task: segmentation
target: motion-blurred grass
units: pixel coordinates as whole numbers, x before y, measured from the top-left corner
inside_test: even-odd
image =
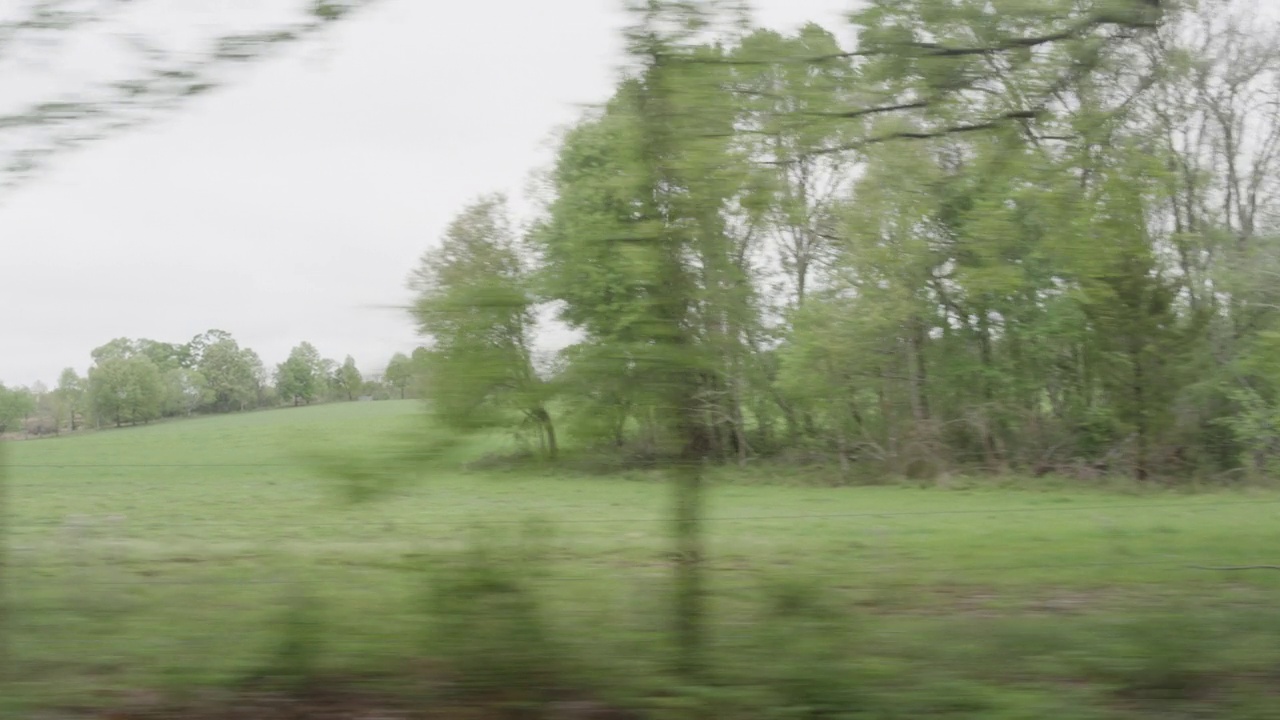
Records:
[[[663,717],[696,717],[712,708],[725,717],[1163,717],[1210,710],[1228,717],[1274,717],[1280,699],[1280,571],[1201,569],[1211,567],[1280,563],[1280,493],[1260,491],[1118,494],[1097,490],[1025,489],[811,488],[720,480],[711,488],[708,527],[715,654],[712,689],[677,688],[665,673],[665,596],[669,571],[665,488],[655,473],[589,477],[544,466],[489,472],[460,470],[464,459],[503,447],[503,437],[475,440],[411,471],[392,455],[408,438],[433,435],[413,401],[341,404],[208,418],[9,445],[9,648],[17,663],[5,697],[28,706],[107,706],[137,695],[234,684],[269,674],[314,677],[448,677],[447,667],[490,667],[463,653],[470,638],[490,656],[519,657],[625,704],[647,702]],[[406,476],[379,499],[356,505],[300,458],[314,451],[361,458]],[[471,582],[464,574],[477,543],[494,549],[479,571],[512,572],[528,602],[485,604],[497,581]],[[511,668],[502,683],[535,682]],[[541,623],[535,631],[512,620],[527,615]]]

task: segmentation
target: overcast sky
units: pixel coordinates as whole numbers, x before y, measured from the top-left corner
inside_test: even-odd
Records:
[[[532,171],[549,163],[552,132],[577,117],[581,104],[605,100],[616,76],[621,18],[615,0],[387,0],[384,4],[279,59],[256,66],[233,86],[204,98],[161,122],[57,159],[51,169],[0,202],[0,380],[9,385],[54,381],[63,366],[87,370],[90,349],[121,335],[182,343],[211,327],[228,331],[274,366],[301,340],[311,341],[328,357],[354,356],[361,367],[377,371],[393,353],[415,347],[414,329],[401,312],[380,307],[405,303],[404,277],[461,206],[483,192],[523,193]],[[761,21],[785,29],[813,19],[835,28],[850,0],[759,0]]]

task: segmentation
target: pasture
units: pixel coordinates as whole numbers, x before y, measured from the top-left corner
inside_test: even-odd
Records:
[[[777,468],[714,474],[707,513],[713,689],[678,688],[665,669],[669,556],[666,488],[655,474],[592,477],[546,468],[467,472],[454,457],[426,467],[384,497],[356,506],[298,459],[312,446],[377,456],[385,438],[421,422],[414,402],[351,403],[224,416],[6,445],[8,484],[5,650],[12,659],[4,696],[10,710],[112,708],[160,695],[232,687],[291,672],[332,679],[373,678],[438,689],[432,667],[482,651],[509,659],[503,682],[525,682],[519,670],[545,665],[597,697],[664,717],[940,717],[1063,718],[1214,716],[1275,719],[1280,711],[1280,571],[1212,568],[1280,564],[1280,493],[1261,490],[1111,492],[1054,485],[818,488],[760,481]],[[429,621],[428,597],[439,567],[468,562],[497,565],[520,577],[537,609],[523,615],[469,604],[458,612],[474,614],[459,640]],[[521,635],[534,613],[542,634]],[[467,555],[480,544],[497,556]]]

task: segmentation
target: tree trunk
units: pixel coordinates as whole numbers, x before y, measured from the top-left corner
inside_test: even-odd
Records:
[[[846,435],[843,429],[838,428],[836,436],[837,444],[837,453],[842,480],[847,480],[851,470],[851,466]]]
[[[525,412],[527,420],[532,422],[538,437],[540,450],[551,460],[555,460],[558,454],[558,444],[552,419],[545,407],[536,407]]]
[[[739,466],[745,466],[748,459],[749,447],[745,431],[741,402],[735,389],[735,397],[732,403],[732,430],[734,434],[734,443],[737,454],[737,461]]]
[[[625,427],[627,415],[626,411],[619,411],[619,416],[615,421],[613,425],[613,440],[615,448],[622,448],[625,444]]]
[[[539,421],[545,433],[547,448],[547,455],[549,459],[556,460],[558,456],[558,444],[554,426],[551,416],[544,408],[539,408],[538,412],[539,416]]]
[[[1133,359],[1133,386],[1136,420],[1136,446],[1134,470],[1135,480],[1144,480],[1148,478],[1147,458],[1148,454],[1149,434],[1147,411],[1145,404],[1144,377],[1140,354],[1135,352]]]
[[[924,346],[926,337],[923,322],[917,318],[913,322],[914,327],[909,344],[911,357],[909,359],[913,366],[909,384],[911,401],[913,414],[917,423],[924,424],[930,419],[930,411],[927,394],[927,385],[928,375],[924,355]]]

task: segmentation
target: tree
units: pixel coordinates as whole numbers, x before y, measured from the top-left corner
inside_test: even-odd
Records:
[[[193,364],[189,346],[156,341],[147,339],[139,339],[136,344],[135,351],[148,357],[156,366],[163,373],[176,368],[191,368]]]
[[[360,387],[360,395],[367,397],[373,400],[388,400],[394,397],[393,393],[394,389],[385,379],[383,376],[377,374],[365,377]]]
[[[79,418],[85,409],[86,382],[76,372],[73,368],[65,368],[60,375],[54,394],[59,409],[58,414],[60,422],[64,421],[68,423],[71,431],[77,430]]]
[[[162,414],[173,416],[179,415],[190,416],[203,407],[215,402],[215,397],[203,375],[195,370],[177,367],[163,373],[164,397]]]
[[[811,23],[790,38],[771,31],[759,30],[745,37],[728,61],[742,63],[732,69],[743,130],[748,130],[754,156],[766,161],[755,164],[753,181],[744,200],[752,210],[751,221],[770,236],[791,305],[802,306],[809,288],[829,257],[835,239],[835,206],[847,193],[854,152],[842,148],[857,136],[858,125],[835,115],[848,100],[853,81],[854,67],[829,31]],[[828,58],[810,64],[778,62],[789,57]]]
[[[711,452],[714,435],[706,416],[706,390],[719,391],[715,360],[723,339],[706,332],[714,327],[729,328],[725,287],[740,277],[740,268],[724,261],[729,238],[725,210],[734,192],[732,153],[733,116],[725,112],[723,96],[714,90],[724,82],[724,58],[721,49],[696,47],[694,36],[724,20],[714,3],[650,2],[629,4],[633,21],[626,31],[628,53],[637,68],[626,88],[636,141],[634,161],[627,170],[642,191],[625,225],[629,232],[607,244],[629,246],[639,262],[629,266],[625,285],[637,289],[641,303],[622,326],[635,342],[641,387],[661,401],[658,424],[664,452],[674,473],[674,533],[679,562],[676,569],[675,628],[678,645],[677,668],[688,677],[703,671],[705,638],[702,529],[703,465]]]
[[[20,426],[21,422],[35,410],[35,402],[31,393],[26,388],[7,388],[0,382],[0,434],[11,431]]]
[[[40,435],[48,433],[59,434],[65,420],[63,416],[62,409],[55,396],[43,382],[37,381],[28,388],[33,404],[33,408],[25,424],[25,430],[28,435]]]
[[[275,376],[276,388],[281,398],[292,401],[293,405],[308,404],[315,400],[318,394],[323,388],[326,381],[319,352],[309,343],[304,341],[292,349],[287,359],[277,366]]]
[[[121,337],[112,340],[92,350],[89,354],[96,364],[111,360],[127,359],[139,353],[141,343],[128,338]]]
[[[453,427],[469,430],[509,426],[518,418],[533,427],[548,456],[555,457],[558,450],[555,428],[546,405],[548,385],[534,367],[531,346],[534,327],[533,298],[526,262],[520,254],[508,220],[505,198],[497,195],[484,197],[465,208],[449,225],[439,246],[423,255],[409,282],[416,295],[412,310],[420,333],[433,343],[425,358],[429,398],[437,415]]]
[[[248,388],[250,399],[256,407],[266,407],[273,404],[274,390],[271,386],[271,379],[261,358],[255,351],[245,347],[242,351],[242,361],[248,369]]]
[[[356,395],[361,392],[363,384],[363,377],[358,369],[352,356],[348,355],[334,374],[335,386],[348,401],[356,400]]]
[[[160,371],[151,359],[143,355],[135,355],[127,358],[115,357],[108,358],[94,365],[89,371],[89,395],[95,416],[100,419],[110,419],[118,427],[127,422],[131,424],[144,423],[159,417],[164,401],[164,387]]]
[[[235,410],[243,410],[249,405],[256,402],[258,373],[261,362],[252,350],[240,348],[237,342],[227,334],[211,342],[201,345],[193,355],[197,360],[195,368],[203,378],[211,398],[209,405],[214,412],[227,412]]]
[[[385,374],[386,381],[398,394],[400,399],[405,399],[414,375],[413,364],[409,357],[402,353],[396,353],[388,363]]]
[[[184,354],[187,359],[186,367],[198,367],[202,361],[207,349],[219,343],[228,342],[234,342],[232,335],[226,331],[218,329],[211,329],[205,332],[195,336],[185,345]]]
[[[341,367],[338,362],[330,358],[321,357],[317,368],[318,388],[319,397],[325,401],[341,400],[345,395],[340,386],[339,372]]]

